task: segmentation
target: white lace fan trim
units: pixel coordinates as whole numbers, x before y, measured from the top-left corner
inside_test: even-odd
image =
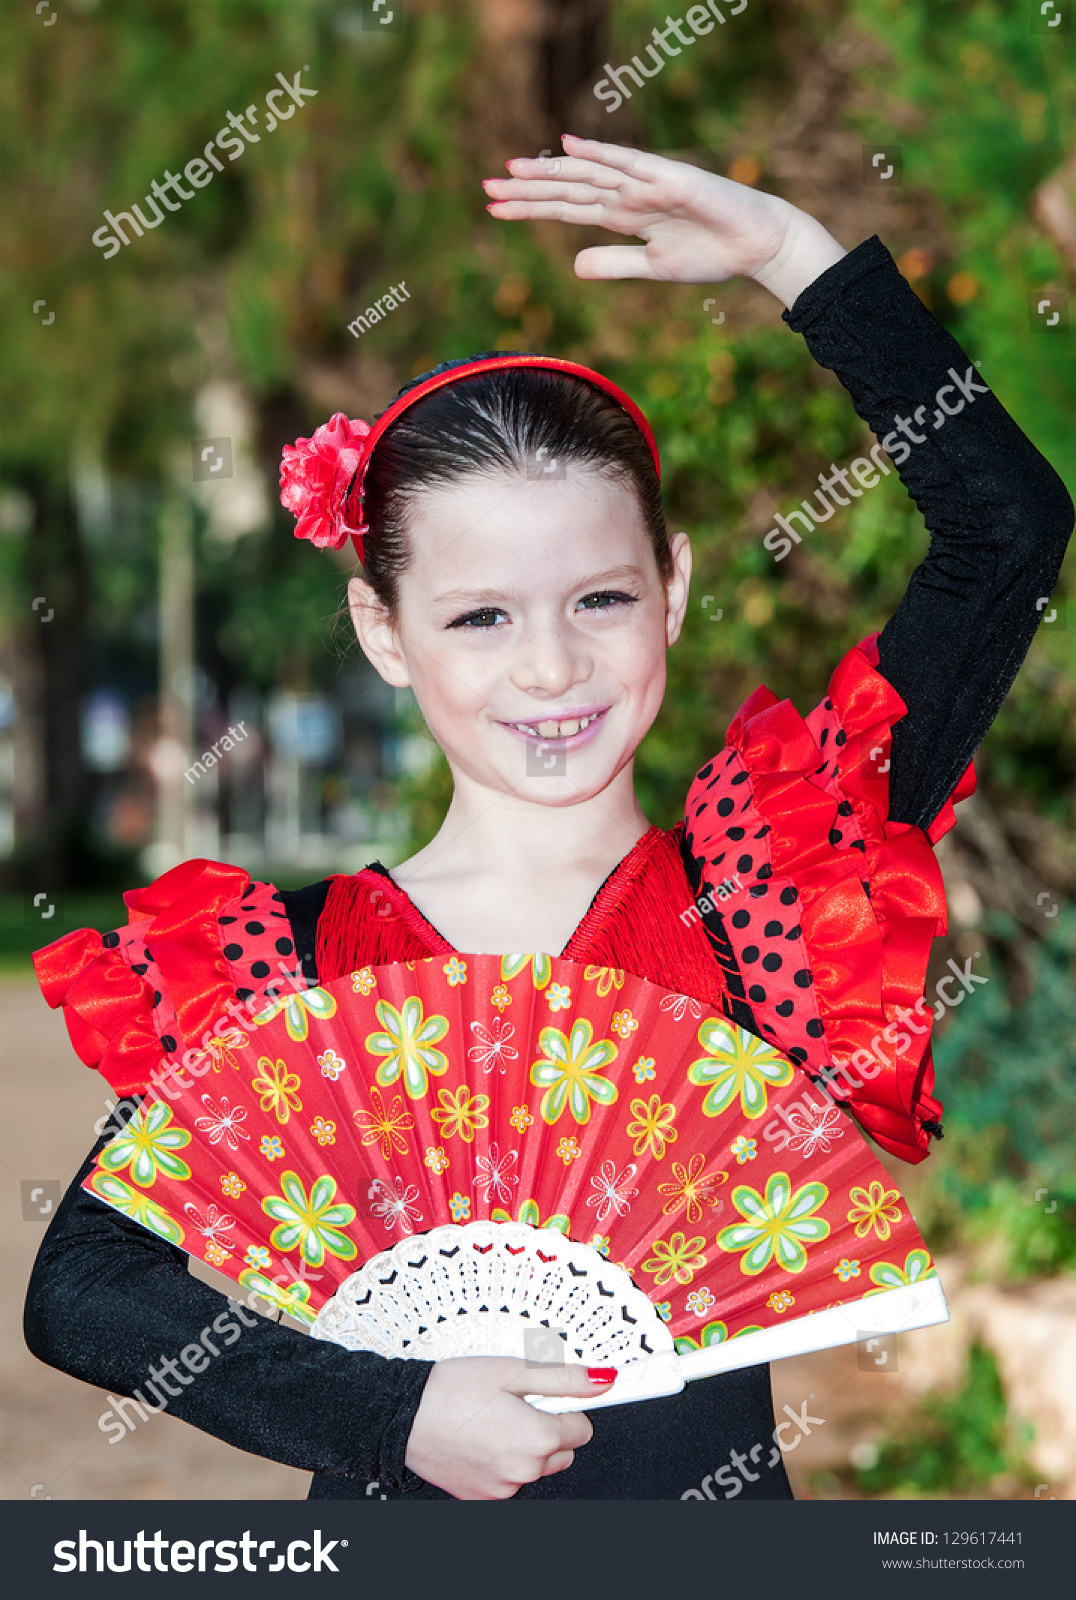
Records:
[[[645,1294],[636,1288],[627,1272],[604,1259],[592,1246],[569,1240],[557,1231],[517,1224],[482,1221],[461,1226],[447,1225],[407,1239],[376,1256],[348,1278],[321,1309],[311,1335],[389,1358],[434,1360],[471,1355],[512,1356],[539,1366],[569,1363],[619,1368],[620,1375],[608,1396],[586,1401],[533,1397],[532,1402],[549,1411],[578,1409],[677,1392],[684,1386],[670,1332]]]

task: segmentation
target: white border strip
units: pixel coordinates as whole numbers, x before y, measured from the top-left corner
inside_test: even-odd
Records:
[[[904,1285],[746,1336],[732,1339],[680,1357],[685,1382],[724,1372],[858,1342],[865,1337],[899,1333],[946,1322],[950,1314],[940,1280],[935,1276],[911,1285]]]

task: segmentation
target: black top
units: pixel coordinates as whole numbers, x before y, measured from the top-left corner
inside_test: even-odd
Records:
[[[871,238],[821,275],[783,316],[820,364],[834,369],[859,413],[888,448],[931,533],[929,550],[879,639],[880,667],[909,708],[892,735],[891,809],[895,819],[928,826],[998,712],[1043,614],[1035,603],[1052,592],[1072,524],[1072,504],[1059,478],[986,388],[958,344],[922,306],[877,238]],[[171,1413],[241,1449],[314,1472],[311,1498],[448,1497],[404,1468],[405,1446],[430,1365],[347,1351],[244,1311],[248,1326],[222,1318],[228,1302],[188,1273],[186,1256],[80,1189],[103,1139],[75,1178],[45,1236],[30,1283],[25,1314],[26,1341],[37,1358],[121,1397],[140,1390],[153,1408],[152,1370],[206,1334],[220,1354],[168,1404]],[[522,1487],[519,1498],[679,1498],[690,1492],[715,1498],[779,1498],[791,1495],[774,1434],[767,1367],[691,1383],[680,1396],[593,1412],[594,1436],[567,1471]],[[314,940],[325,884],[284,896],[306,976],[315,979]]]

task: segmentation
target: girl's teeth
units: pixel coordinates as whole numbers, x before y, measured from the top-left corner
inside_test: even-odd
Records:
[[[528,735],[544,739],[569,738],[575,735],[596,720],[598,712],[585,718],[560,721],[547,720],[534,725],[518,723],[514,724],[518,729]]]

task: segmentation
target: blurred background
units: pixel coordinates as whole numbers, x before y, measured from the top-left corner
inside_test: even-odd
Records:
[[[479,183],[515,155],[556,154],[563,129],[661,152],[781,194],[818,217],[849,249],[873,233],[1074,491],[1071,296],[1076,266],[1072,8],[992,0],[714,0],[723,19],[609,113],[593,86],[644,49],[666,8],[634,0],[58,0],[5,0],[3,83],[6,198],[0,486],[0,974],[9,1101],[2,1161],[8,1282],[3,1365],[11,1419],[0,1468],[6,1497],[299,1497],[306,1477],[235,1453],[163,1415],[112,1451],[95,1426],[102,1396],[31,1361],[17,1330],[20,1295],[44,1222],[20,1199],[20,1183],[70,1181],[106,1108],[101,1081],[80,1066],[34,989],[28,952],[72,928],[125,922],[120,894],[193,855],[224,859],[285,887],[404,858],[434,832],[448,798],[447,772],[408,695],[378,680],[339,618],[350,562],[297,542],[276,490],[280,448],[340,411],[369,419],[414,373],[480,349],[540,350],[598,366],[638,398],[660,441],[669,524],[690,530],[698,563],[687,627],[671,659],[667,702],[637,761],[641,796],[652,821],[668,826],[739,702],[760,680],[807,711],[844,649],[885,622],[928,542],[920,517],[893,475],[775,562],[760,538],[828,469],[871,443],[834,376],[816,368],[772,297],[748,282],[713,287],[580,283],[571,261],[600,231],[494,222]],[[905,1337],[885,1373],[862,1368],[849,1350],[774,1368],[779,1399],[824,1396],[826,1422],[789,1462],[803,1496],[1076,1496],[1076,1005],[1073,1000],[1076,621],[1071,559],[1022,672],[977,760],[981,785],[941,848],[952,913],[927,989],[951,956],[991,978],[938,1029],[937,1067],[947,1135],[922,1168],[898,1171],[955,1306],[950,1328]],[[250,105],[258,138],[107,256],[91,235],[166,182]],[[283,80],[312,91],[270,130],[264,99]],[[401,280],[409,298],[356,337],[348,325]]]

